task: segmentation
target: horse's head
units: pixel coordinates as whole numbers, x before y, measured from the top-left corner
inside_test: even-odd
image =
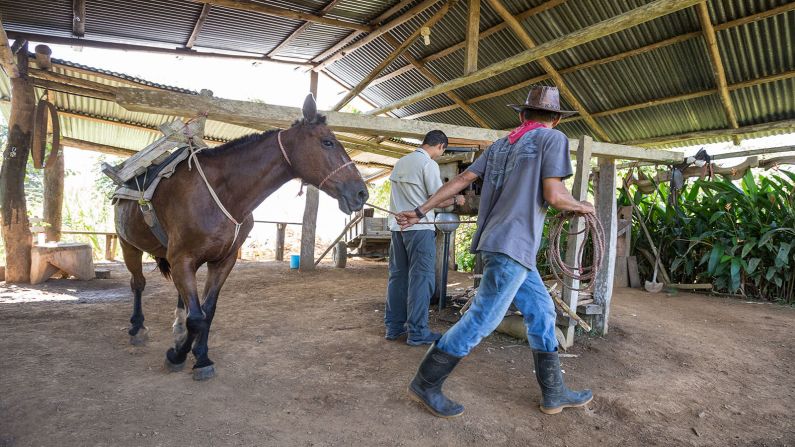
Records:
[[[368,198],[367,188],[358,170],[342,146],[327,126],[325,116],[318,114],[314,98],[311,94],[306,97],[303,107],[303,118],[284,131],[281,137],[283,149],[295,174],[305,182],[317,187],[338,200],[339,209],[347,214],[361,209]]]

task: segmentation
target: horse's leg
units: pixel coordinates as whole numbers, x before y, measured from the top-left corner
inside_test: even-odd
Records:
[[[206,330],[199,334],[192,351],[196,359],[196,363],[194,367],[194,379],[199,380],[204,380],[212,377],[215,373],[213,363],[208,356],[208,341],[209,333],[214,316],[218,297],[221,289],[224,283],[236,262],[236,250],[233,254],[220,261],[208,263],[208,273],[205,285],[204,294],[204,301],[202,305],[202,309],[205,315]]]
[[[175,318],[173,325],[174,347],[177,349],[184,344],[187,335],[186,320],[187,314],[184,303],[181,297],[178,296],[176,307],[174,312]]]
[[[142,258],[143,252],[129,244],[120,238],[120,243],[122,250],[124,262],[131,275],[130,286],[134,296],[133,311],[130,321],[131,325],[128,333],[130,336],[130,343],[134,345],[143,345],[147,338],[148,330],[144,325],[144,316],[142,308],[142,293],[145,287],[146,281],[142,269]]]
[[[165,367],[171,371],[178,371],[183,368],[188,354],[195,339],[205,325],[204,316],[199,301],[196,285],[196,279],[195,275],[197,268],[191,259],[179,259],[171,264],[171,275],[179,294],[180,301],[175,312],[179,321],[181,309],[183,313],[187,308],[184,323],[188,333],[182,339],[182,343],[175,343],[175,347],[169,349],[166,354]],[[175,320],[175,340],[178,324]]]

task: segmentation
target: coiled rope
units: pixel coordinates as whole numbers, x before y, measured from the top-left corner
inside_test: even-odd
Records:
[[[553,275],[565,287],[575,291],[584,292],[591,292],[594,286],[594,280],[598,274],[605,250],[605,241],[604,228],[594,213],[583,214],[567,211],[558,213],[550,224],[549,231],[549,244],[547,256]],[[581,261],[579,266],[567,264],[561,255],[561,239],[564,233],[568,236],[574,236],[583,234],[583,241],[578,250],[577,257]],[[564,225],[568,220],[570,227],[575,224],[578,217],[584,219],[585,225],[581,231],[571,232],[564,232]],[[586,245],[590,241],[592,245],[592,258],[590,263],[584,262],[583,256]],[[564,277],[582,283],[587,282],[586,286],[578,288],[566,286]]]

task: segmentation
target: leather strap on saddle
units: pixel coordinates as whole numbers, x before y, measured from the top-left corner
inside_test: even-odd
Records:
[[[164,247],[168,248],[168,237],[157,217],[151,202],[142,200],[137,203],[139,203],[139,207],[143,215],[144,220],[153,234]]]

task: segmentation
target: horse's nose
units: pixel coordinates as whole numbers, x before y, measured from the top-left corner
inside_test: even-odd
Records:
[[[360,205],[364,205],[364,204],[367,200],[369,198],[369,194],[366,187],[361,189],[360,189],[357,194],[357,198],[359,202]]]

